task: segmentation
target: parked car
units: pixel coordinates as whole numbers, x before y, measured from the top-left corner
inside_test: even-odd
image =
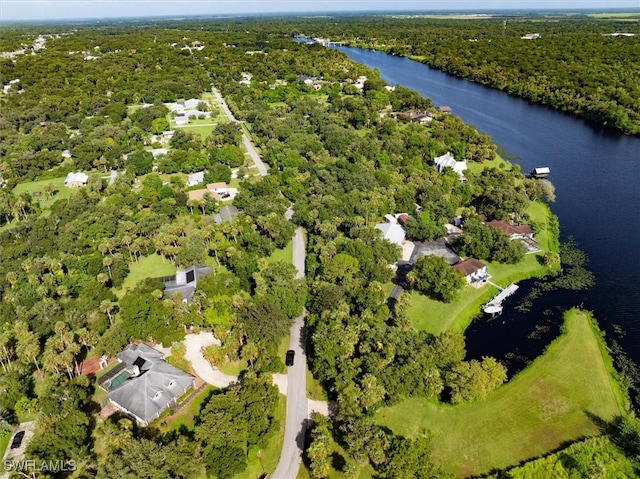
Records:
[[[286,366],[293,366],[294,362],[295,352],[294,350],[288,350],[286,354],[286,357],[285,362]]]
[[[20,447],[22,443],[25,433],[25,431],[18,431],[14,436],[10,446],[10,449],[16,449]]]

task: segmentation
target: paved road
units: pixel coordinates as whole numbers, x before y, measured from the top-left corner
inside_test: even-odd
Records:
[[[278,465],[275,471],[270,477],[277,479],[296,479],[302,455],[306,428],[308,424],[308,403],[306,395],[306,355],[304,349],[304,314],[297,318],[290,331],[289,349],[295,350],[294,366],[288,367],[287,378],[287,401],[285,435],[282,451]],[[304,237],[301,228],[297,228],[293,240],[293,262],[298,270],[297,277],[303,279],[305,270],[305,254]]]
[[[268,173],[268,169],[262,161],[259,155],[245,133],[243,131],[242,140],[247,151],[257,168],[260,175],[265,177]],[[230,122],[237,122],[237,121],[218,90],[214,87],[212,87],[212,92],[215,97],[217,102],[221,107]]]

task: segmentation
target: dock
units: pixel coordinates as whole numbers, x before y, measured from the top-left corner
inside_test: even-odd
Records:
[[[548,167],[537,167],[539,168],[535,168],[530,174],[530,177],[538,179],[546,178],[550,173],[550,168]]]
[[[519,289],[518,285],[512,283],[507,287],[501,290],[490,302],[486,303],[483,307],[483,312],[492,316],[494,316],[502,313],[503,310],[502,303],[504,300],[513,294]]]

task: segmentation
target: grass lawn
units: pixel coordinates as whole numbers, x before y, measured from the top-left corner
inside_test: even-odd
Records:
[[[245,370],[248,366],[246,361],[238,360],[240,361],[227,362],[218,368],[221,372],[228,375],[237,376],[239,375],[241,371]]]
[[[292,241],[289,241],[286,246],[282,249],[278,249],[274,250],[272,254],[267,259],[266,257],[268,263],[271,263],[275,262],[280,261],[287,263],[292,263],[293,260]]]
[[[482,170],[493,167],[500,167],[500,164],[504,164],[504,169],[510,169],[511,165],[499,155],[496,155],[494,159],[480,163],[473,161],[469,161],[467,164],[468,170],[475,174],[479,174]]]
[[[160,277],[175,274],[176,270],[175,266],[168,260],[163,261],[161,256],[153,254],[142,258],[137,262],[130,264],[130,271],[128,275],[125,279],[121,288],[113,292],[119,297],[123,296],[126,292],[134,288],[138,283],[147,278],[152,277]]]
[[[328,399],[327,394],[320,382],[321,381],[316,380],[310,370],[307,367],[306,372],[306,376],[307,398],[314,400],[327,401]]]
[[[380,409],[376,416],[377,423],[392,429],[395,433],[412,437],[428,431],[433,437],[433,459],[446,470],[460,477],[485,473],[495,468],[501,469],[549,452],[581,437],[598,435],[600,431],[590,416],[594,415],[607,420],[622,412],[623,394],[612,376],[613,369],[599,332],[585,311],[573,310],[565,314],[564,333],[530,366],[505,385],[493,392],[484,400],[456,406],[438,404],[433,400],[411,399],[389,408]]]
[[[465,330],[480,310],[481,306],[498,293],[497,289],[488,283],[479,288],[465,286],[458,294],[457,298],[450,303],[444,303],[414,292],[412,293],[411,306],[408,313],[413,325],[417,329],[437,334],[450,329],[461,332]],[[503,287],[507,286],[511,283],[532,277],[542,277],[550,271],[539,263],[537,256],[549,250],[557,251],[557,245],[554,239],[547,230],[549,210],[548,206],[540,202],[533,202],[527,210],[528,217],[539,227],[535,237],[542,249],[541,253],[525,255],[524,259],[516,265],[511,265],[487,262],[488,270],[491,276],[490,281]]]
[[[208,124],[201,124],[185,125],[175,128],[178,129],[184,129],[185,131],[198,133],[201,137],[203,139],[207,138],[211,133],[214,129],[217,123],[213,123],[209,120]]]
[[[64,186],[65,177],[58,177],[44,180],[21,183],[14,188],[12,192],[16,196],[22,193],[27,192],[33,196],[35,193],[39,193],[39,197],[34,198],[35,202],[38,202],[42,210],[49,209],[53,203],[59,199],[64,199],[69,198],[75,189]],[[53,188],[53,194],[50,199],[45,191],[45,187],[49,184],[51,184]]]
[[[11,436],[11,432],[9,431],[0,431],[0,458],[3,457],[6,450],[8,446]]]
[[[384,283],[382,286],[385,296],[385,297],[389,297],[395,285],[391,281]]]
[[[195,425],[195,419],[200,412],[201,407],[205,400],[209,397],[211,393],[217,389],[213,386],[206,386],[187,404],[174,415],[165,417],[160,426],[160,430],[165,433],[179,430],[183,425],[189,430],[193,430]]]

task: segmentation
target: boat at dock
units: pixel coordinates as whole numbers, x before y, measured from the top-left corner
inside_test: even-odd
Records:
[[[531,172],[529,176],[532,178],[540,179],[545,178],[550,174],[550,168],[548,167],[540,167],[536,168]]]

